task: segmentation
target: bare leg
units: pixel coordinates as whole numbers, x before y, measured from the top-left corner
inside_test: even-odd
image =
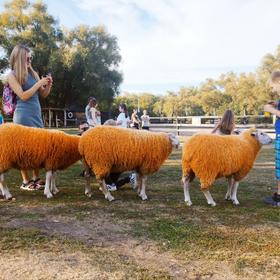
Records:
[[[114,199],[114,198],[108,190],[106,186],[106,183],[104,179],[103,180],[99,180],[99,183],[101,188],[100,188],[103,193],[105,197],[105,199],[107,199],[109,201],[113,201]]]
[[[145,191],[146,186],[147,176],[140,176],[142,177],[140,181],[141,181],[141,189],[139,195],[142,199],[143,201],[148,199],[148,198]]]
[[[30,179],[29,175],[27,170],[21,170],[22,180],[23,178],[23,183],[28,183]]]
[[[183,177],[182,179],[184,191],[184,195],[185,203],[189,206],[193,205],[192,204],[189,192],[189,185],[190,181],[189,177]]]
[[[237,191],[239,184],[239,182],[235,181],[234,186],[233,184],[232,195],[232,200],[234,205],[238,205],[240,204],[237,198]]]
[[[228,181],[228,187],[227,192],[225,196],[225,200],[232,200],[232,194],[233,186],[235,182],[233,177],[231,177],[227,179]]]
[[[142,185],[143,175],[139,174],[138,175],[138,180],[139,180],[137,188],[137,193],[139,196],[141,191]]]
[[[39,178],[39,169],[34,169],[33,171],[32,169],[33,180],[37,180],[35,179]]]
[[[52,198],[53,196],[50,190],[51,186],[52,176],[52,171],[47,171],[46,174],[46,181],[44,191],[44,195],[48,196],[46,197],[48,198]]]
[[[4,180],[4,174],[1,174],[0,177],[0,189],[5,199],[11,199],[12,197],[11,193],[10,193],[6,184]]]
[[[216,204],[212,197],[210,191],[209,193],[209,189],[202,189],[202,191],[206,198],[207,199],[207,203],[212,206],[216,206]]]

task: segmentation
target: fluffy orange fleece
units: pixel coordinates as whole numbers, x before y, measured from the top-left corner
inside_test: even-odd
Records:
[[[80,137],[78,136],[69,135],[63,132],[38,128],[32,128],[10,123],[8,124],[0,125],[0,173],[3,173],[11,168],[24,169],[32,169],[43,168],[54,171],[58,170],[65,169],[80,159],[82,159],[78,151],[78,145]]]
[[[194,135],[187,140],[183,146],[182,167],[183,177],[188,176],[192,178],[194,174],[200,179],[201,184],[201,188],[206,189],[211,186],[216,179],[222,177],[228,177],[232,174],[236,181],[239,181],[247,175],[251,169],[258,153],[261,147],[260,143],[254,137],[250,136],[254,129],[246,130],[240,135],[223,136],[212,134],[198,134]]]
[[[142,131],[123,128],[106,126],[99,126],[89,130],[82,135],[79,146],[79,150],[88,165],[95,174],[97,179],[102,179],[111,172],[122,172],[132,170],[134,170],[143,176],[157,171],[172,151],[172,145],[167,134],[165,133],[158,133],[140,130]]]

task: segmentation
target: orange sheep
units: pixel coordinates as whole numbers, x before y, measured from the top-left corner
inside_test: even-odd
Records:
[[[196,176],[200,179],[201,187],[209,205],[215,206],[216,205],[209,191],[209,187],[213,184],[216,179],[221,177],[225,177],[229,179],[228,192],[227,190],[226,199],[232,200],[234,205],[238,205],[239,201],[237,199],[237,189],[240,181],[248,174],[251,169],[262,144],[268,144],[272,142],[272,139],[267,135],[255,129],[250,129],[243,132],[239,135],[224,136],[211,134],[196,134],[189,138],[185,143],[183,149],[182,162],[182,166],[185,202],[190,206],[192,204],[189,193],[189,184],[194,178]]]
[[[134,130],[124,128],[105,126],[100,126],[89,130],[82,135],[79,146],[79,150],[88,168],[92,170],[100,184],[106,199],[110,201],[114,199],[106,187],[104,178],[111,173],[114,173],[135,170],[139,176],[140,186],[138,186],[138,195],[144,200],[148,199],[145,190],[145,184],[147,175],[156,172],[167,158],[172,150],[172,146],[179,146],[179,141],[173,134],[149,132],[150,131]],[[89,186],[89,176],[85,193],[91,196],[91,190]]]
[[[81,159],[78,149],[78,145],[80,137],[66,134],[65,132],[36,128],[26,127],[21,125],[8,123],[0,126],[0,188],[5,198],[8,199],[12,197],[4,183],[4,177],[3,173],[12,168],[14,168],[25,170],[46,168],[46,183],[44,193],[49,199],[53,196],[51,191],[55,194],[58,190],[55,185],[55,171],[65,169],[80,159]]]

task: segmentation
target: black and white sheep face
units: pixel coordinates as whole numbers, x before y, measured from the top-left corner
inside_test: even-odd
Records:
[[[172,145],[172,147],[177,149],[179,147],[180,143],[179,139],[175,136],[176,135],[172,133],[168,133],[168,135]]]
[[[257,139],[260,143],[261,145],[265,145],[273,143],[272,142],[272,138],[265,133],[264,133],[261,131],[257,130],[251,133],[251,135]]]

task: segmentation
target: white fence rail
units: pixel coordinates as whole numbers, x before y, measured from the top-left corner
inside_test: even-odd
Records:
[[[178,135],[190,135],[199,130],[212,130],[217,122],[222,118],[219,116],[189,116],[185,117],[150,117],[150,126],[151,130],[156,131],[163,131],[176,133]],[[256,127],[265,129],[271,133],[274,127],[274,121],[275,121],[273,117],[259,116],[235,116],[236,128],[247,128],[256,126]]]

